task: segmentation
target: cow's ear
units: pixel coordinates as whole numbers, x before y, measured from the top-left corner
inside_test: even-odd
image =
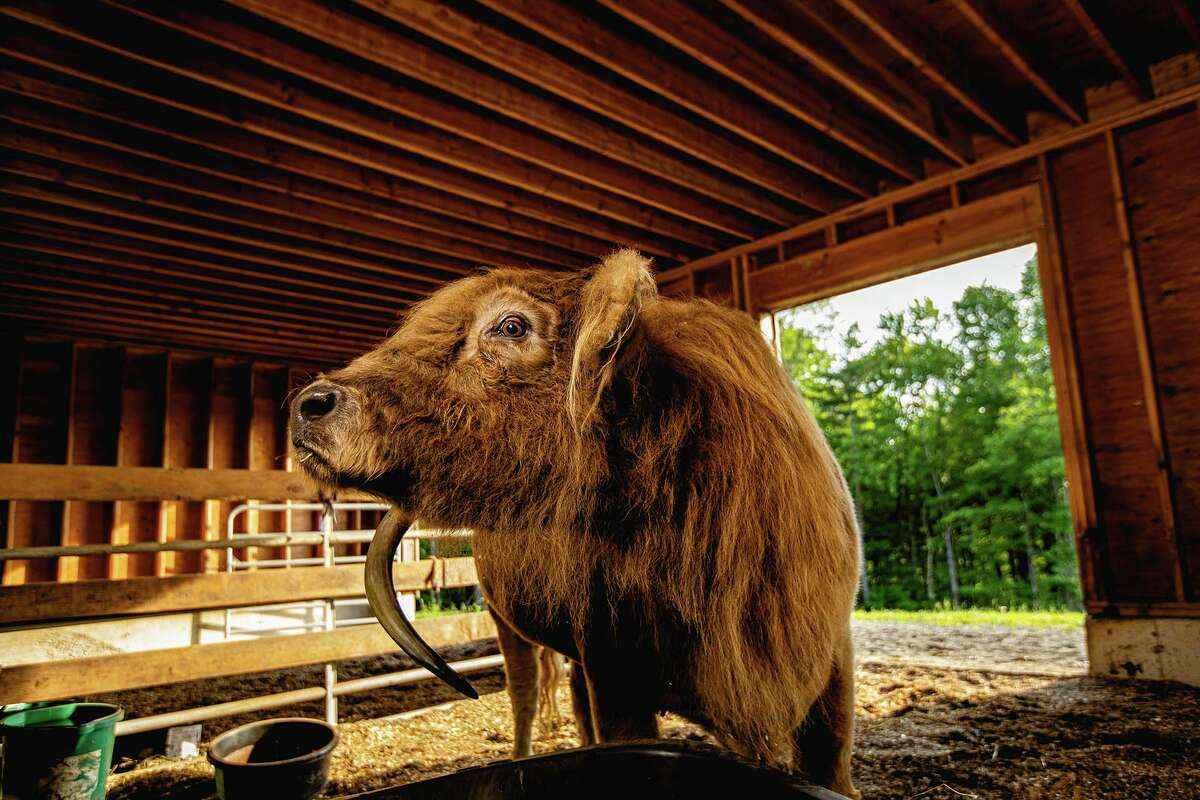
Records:
[[[617,357],[623,346],[636,332],[638,317],[644,305],[657,296],[657,286],[650,269],[650,261],[634,249],[621,249],[607,256],[592,271],[582,291],[577,311],[577,321],[570,382],[568,388],[568,404],[581,424],[598,405],[600,395],[611,377]]]

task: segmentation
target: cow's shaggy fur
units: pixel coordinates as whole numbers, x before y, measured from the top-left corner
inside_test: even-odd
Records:
[[[527,640],[549,646],[581,664],[597,739],[653,733],[653,713],[670,709],[701,722],[734,749],[772,764],[804,770],[814,780],[848,794],[853,682],[848,626],[857,577],[857,533],[851,498],[830,448],[751,318],[702,300],[681,302],[659,298],[645,258],[624,249],[584,274],[501,269],[453,283],[412,309],[396,335],[329,378],[344,394],[330,417],[297,430],[298,456],[311,473],[327,484],[368,488],[434,526],[474,528],[478,570],[492,610]],[[514,315],[527,326],[522,337],[506,336],[501,326]]]

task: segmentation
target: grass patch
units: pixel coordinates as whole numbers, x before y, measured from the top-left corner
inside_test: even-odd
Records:
[[[854,620],[947,625],[976,624],[1002,625],[1016,627],[1055,628],[1070,630],[1083,627],[1083,612],[1058,610],[1048,611],[1030,610],[982,609],[963,609],[956,610],[854,610]]]

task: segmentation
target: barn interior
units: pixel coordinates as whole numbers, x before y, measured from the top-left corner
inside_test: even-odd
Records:
[[[760,319],[769,339],[775,311],[1025,243],[1037,245],[1085,611],[1089,674],[1200,684],[1200,92],[1200,6],[1193,0],[788,0],[606,0],[585,4],[511,0],[231,0],[227,3],[15,0],[4,3],[0,74],[0,532],[0,653],[0,688],[0,703],[46,701],[380,656],[396,648],[349,600],[362,596],[360,560],[381,508],[349,495],[335,531],[287,453],[286,397],[317,373],[350,360],[393,330],[407,309],[448,282],[494,264],[580,271],[620,244],[653,256],[662,295],[726,303]],[[396,571],[403,592],[475,586],[472,559],[410,547]],[[483,613],[420,619],[419,630],[435,646],[458,645],[493,635]],[[251,616],[268,605],[298,616],[289,637],[230,636],[230,608]],[[209,708],[124,726],[124,736],[235,712]],[[333,702],[336,675],[328,670],[303,700]],[[78,646],[78,629],[113,645],[103,652]]]

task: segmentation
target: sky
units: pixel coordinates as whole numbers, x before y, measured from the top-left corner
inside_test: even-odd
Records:
[[[830,299],[829,306],[837,313],[833,338],[837,341],[854,322],[859,324],[861,338],[868,348],[879,340],[878,321],[881,313],[901,311],[917,299],[930,298],[939,310],[948,311],[968,287],[985,284],[1014,291],[1020,288],[1021,275],[1025,265],[1036,254],[1036,245],[1030,244],[844,294]],[[796,325],[803,326],[826,316],[823,312],[806,313],[803,307],[797,310]],[[825,345],[828,349],[832,342],[826,341]]]

